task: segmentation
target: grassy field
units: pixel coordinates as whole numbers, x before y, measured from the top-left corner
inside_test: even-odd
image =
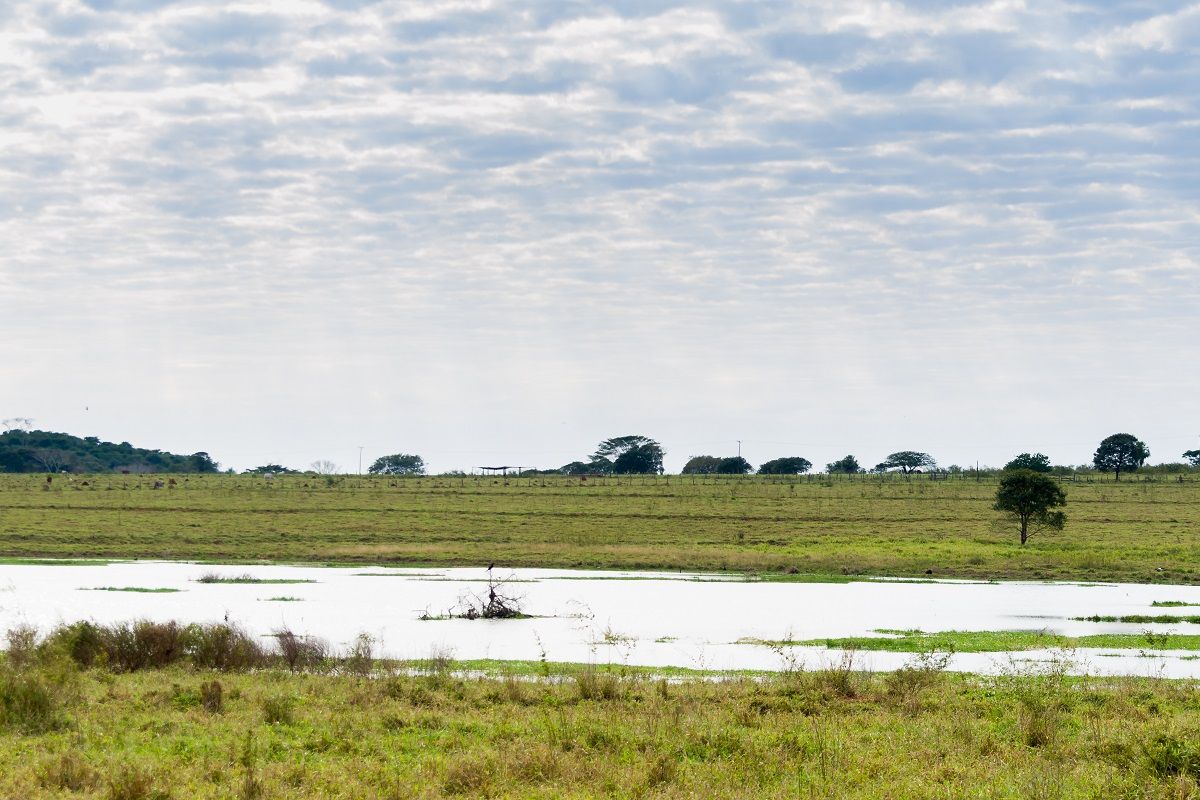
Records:
[[[991,509],[995,481],[962,479],[931,481],[928,476],[869,476],[802,479],[643,477],[578,480],[571,478],[434,478],[406,479],[335,477],[176,476],[176,485],[154,490],[154,476],[70,476],[9,475],[0,477],[0,558],[144,557],[246,562],[262,559],[293,562],[467,565],[652,568],[807,576],[875,575],[948,577],[1200,582],[1200,483],[1195,475],[1128,481],[1066,482],[1068,523],[1065,532],[1036,537],[1021,548],[1014,527]]]
[[[586,798],[1164,798],[1195,797],[1200,789],[1200,708],[1192,682],[1066,678],[1055,674],[986,678],[945,674],[921,664],[882,677],[838,669],[718,681],[690,679],[669,683],[634,670],[511,664],[507,675],[465,677],[451,661],[431,661],[402,672],[371,666],[362,675],[298,673],[275,669],[250,673],[220,672],[181,665],[127,672],[80,668],[52,654],[29,663],[0,660],[0,797],[147,800],[169,798]]]

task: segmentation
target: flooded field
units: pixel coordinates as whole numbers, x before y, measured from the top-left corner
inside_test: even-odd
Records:
[[[444,619],[487,591],[485,569],[397,569],[374,567],[227,566],[145,561],[135,562],[0,565],[0,630],[27,623],[43,629],[78,620],[113,622],[140,619],[192,622],[235,621],[261,636],[283,627],[343,646],[362,632],[374,637],[380,656],[421,659],[440,652],[461,659],[539,660],[665,666],[712,670],[775,670],[796,664],[814,667],[838,662],[844,651],[827,648],[824,639],[943,632],[1041,631],[1073,638],[1122,633],[1126,641],[1116,646],[1032,649],[1019,652],[955,652],[949,669],[993,673],[1067,661],[1073,673],[1200,677],[1200,646],[1173,645],[1166,649],[1167,635],[1200,635],[1200,624],[1187,621],[1193,603],[1200,606],[1200,588],[1165,585],[865,580],[840,583],[746,582],[715,575],[530,569],[494,571],[530,618],[505,620]],[[913,653],[860,650],[853,655],[857,669],[895,669],[913,659]],[[1136,622],[1086,621],[1093,617],[1138,617]]]

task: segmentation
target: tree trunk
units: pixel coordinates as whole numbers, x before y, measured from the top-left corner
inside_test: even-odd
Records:
[[[1028,532],[1028,521],[1022,518],[1021,526],[1020,541],[1021,545],[1025,545],[1027,540]]]

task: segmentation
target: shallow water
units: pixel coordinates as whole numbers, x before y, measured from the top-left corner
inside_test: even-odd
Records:
[[[683,667],[715,670],[784,668],[786,660],[767,646],[737,643],[745,638],[794,640],[869,635],[876,629],[965,630],[1045,630],[1070,635],[1111,632],[1200,633],[1200,625],[1096,624],[1069,620],[1079,616],[1192,612],[1188,609],[1151,609],[1151,602],[1169,600],[1200,603],[1200,587],[1118,584],[928,582],[774,583],[719,580],[717,576],[643,572],[606,572],[530,569],[496,571],[497,576],[516,579],[507,590],[522,597],[522,609],[537,618],[520,620],[419,620],[422,613],[445,614],[467,593],[485,593],[487,572],[481,569],[337,568],[290,566],[223,566],[143,561],[77,566],[0,564],[0,631],[24,622],[46,630],[56,624],[86,619],[105,623],[140,619],[210,622],[229,618],[264,636],[283,626],[344,646],[362,632],[376,638],[380,656],[421,659],[439,651],[460,659],[521,659]],[[1071,653],[1073,673],[1200,677],[1200,661],[1183,652],[1138,656],[1137,651],[1078,650]],[[1062,653],[1030,650],[1014,654],[956,654],[949,668],[986,673],[1033,669]],[[892,670],[911,660],[910,654],[863,652],[855,654],[856,668]],[[799,647],[787,649],[798,662],[810,668],[835,663],[840,653],[822,648]],[[293,584],[198,584],[203,574],[317,581]],[[88,591],[92,587],[147,587],[180,589],[175,593]],[[298,602],[269,602],[278,595],[301,598]]]

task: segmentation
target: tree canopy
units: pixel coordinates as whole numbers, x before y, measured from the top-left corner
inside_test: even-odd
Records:
[[[400,453],[378,457],[368,469],[368,474],[389,475],[425,475],[425,463],[420,455]]]
[[[1042,473],[1049,473],[1053,469],[1049,457],[1040,453],[1022,453],[1006,464],[1002,470],[1009,471],[1024,469]]]
[[[245,470],[244,474],[295,474],[299,472],[278,464],[267,464]]]
[[[937,465],[933,457],[926,453],[914,451],[900,451],[891,454],[876,467],[876,471],[885,471],[899,468],[903,473],[911,473],[923,469],[936,469]]]
[[[826,471],[831,474],[835,473],[854,474],[864,471],[863,470],[856,458],[852,455],[847,455],[841,459],[827,464]]]
[[[1200,467],[1200,449],[1195,450],[1191,450],[1185,451],[1182,455],[1192,467]]]
[[[721,458],[716,469],[719,474],[736,474],[743,475],[753,471],[753,465],[749,463],[746,459],[740,456]]]
[[[1151,454],[1145,444],[1130,433],[1117,433],[1103,439],[1094,455],[1093,463],[1096,469],[1102,472],[1114,472],[1117,481],[1122,471],[1135,471],[1144,464]]]
[[[1066,494],[1056,480],[1040,473],[1029,470],[1017,470],[1006,473],[1001,479],[993,508],[998,511],[1005,512],[1018,522],[1020,531],[1020,543],[1024,545],[1032,533],[1042,530],[1061,530],[1065,523],[1065,513],[1052,510],[1066,505]]]
[[[78,437],[64,433],[14,428],[0,435],[0,471],[24,473],[35,472],[108,472],[127,471],[135,473],[169,472],[180,473],[216,473],[219,465],[205,452],[183,455],[134,447],[127,442],[115,443],[102,441],[96,437]]]
[[[666,453],[657,441],[640,435],[632,435],[606,439],[600,443],[591,458],[593,464],[601,464],[605,461],[611,462],[611,471],[616,474],[638,474],[659,473],[663,472],[663,459]]]
[[[802,474],[807,472],[812,468],[812,464],[808,459],[798,457],[786,457],[774,459],[763,463],[758,470],[758,474],[768,474],[781,475]]]
[[[718,468],[722,460],[721,458],[709,455],[692,456],[686,463],[682,469],[680,474],[714,474],[718,472]]]

